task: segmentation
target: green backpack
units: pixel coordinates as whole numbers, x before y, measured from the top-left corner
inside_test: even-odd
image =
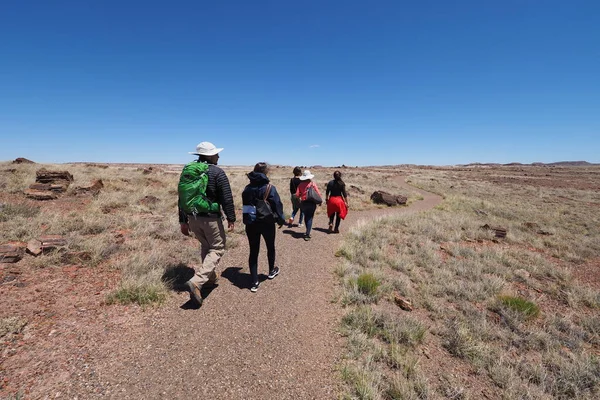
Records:
[[[208,171],[209,167],[207,163],[196,161],[188,164],[183,168],[178,185],[179,207],[187,214],[210,213],[219,212],[220,208],[219,204],[211,201],[206,197],[206,191],[208,180]]]

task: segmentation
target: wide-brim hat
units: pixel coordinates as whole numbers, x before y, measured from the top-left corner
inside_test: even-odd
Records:
[[[209,142],[200,142],[196,147],[196,151],[194,152],[189,152],[189,154],[198,155],[210,156],[215,155],[222,151],[224,149],[222,148],[217,148],[213,143]]]
[[[310,180],[314,178],[314,176],[315,175],[311,174],[309,170],[305,170],[301,176],[298,178],[301,180]]]

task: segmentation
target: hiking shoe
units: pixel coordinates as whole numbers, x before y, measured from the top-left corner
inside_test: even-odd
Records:
[[[279,273],[280,272],[279,267],[274,267],[274,269],[268,273],[268,279],[274,279]]]
[[[305,241],[309,241],[311,240],[311,236],[309,235],[305,235],[304,238]]]
[[[335,229],[334,228],[333,233],[339,234],[340,233],[339,229]]]
[[[194,302],[199,306],[201,306],[203,301],[203,300],[200,289],[192,282],[187,280],[186,285],[190,293],[190,300]]]
[[[331,222],[328,226],[328,230],[330,233],[333,232],[333,225]]]
[[[305,226],[301,223],[299,223],[298,226],[298,228],[301,228]]]
[[[201,287],[204,288],[209,289],[213,289],[219,286],[219,283],[218,278],[213,281],[208,281]]]
[[[254,293],[257,292],[260,284],[260,282],[256,282],[251,286],[250,291]]]

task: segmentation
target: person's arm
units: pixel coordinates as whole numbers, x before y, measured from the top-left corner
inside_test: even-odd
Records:
[[[226,218],[228,222],[228,226],[229,230],[233,230],[236,219],[234,203],[233,197],[229,182],[227,176],[223,170],[219,170],[219,172],[216,177],[216,185],[218,193],[218,198],[221,205],[225,214]]]
[[[268,199],[273,209],[277,215],[277,224],[281,226],[285,223],[284,213],[283,209],[283,205],[275,186],[271,186],[271,189],[269,194]]]
[[[331,191],[332,186],[332,182],[330,181],[327,185],[326,189],[326,193],[325,202],[327,203],[329,199]]]
[[[179,206],[178,208],[178,213],[181,233],[185,235],[185,236],[189,236],[189,228],[187,215],[185,213]]]
[[[341,189],[342,194],[346,207],[348,207],[347,193],[346,190],[345,183],[342,187],[342,191]]]

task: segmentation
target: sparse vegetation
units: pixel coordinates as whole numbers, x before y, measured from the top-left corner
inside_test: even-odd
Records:
[[[163,301],[168,292],[160,278],[167,264],[188,263],[197,259],[198,243],[181,235],[177,222],[177,188],[178,173],[170,173],[160,168],[154,168],[150,174],[144,174],[143,169],[133,166],[104,166],[77,164],[60,165],[20,164],[0,171],[6,200],[0,200],[0,241],[28,241],[43,235],[61,235],[69,242],[64,250],[71,252],[84,252],[87,256],[84,266],[117,269],[122,272],[122,285],[106,297],[109,303],[135,303],[144,304]],[[60,199],[51,203],[26,199],[23,193],[35,180],[36,171],[42,168],[53,170],[68,170],[75,180]],[[369,196],[377,187],[370,175],[348,171],[345,178],[354,185],[349,191],[351,207],[355,210],[381,207],[371,203]],[[229,176],[237,208],[241,211],[241,192],[248,181],[245,169],[223,167]],[[291,169],[273,168],[271,176],[272,183],[279,188],[286,212],[292,207],[286,193]],[[56,252],[50,252],[30,260],[31,265],[36,268],[59,267],[65,263],[66,258]],[[356,291],[361,301],[376,301],[380,297],[374,282],[362,282]],[[103,189],[95,196],[76,197],[74,188],[88,185],[97,178],[103,181]],[[228,238],[227,249],[238,247],[245,228],[240,223]],[[323,188],[335,169],[323,169],[316,172],[316,182]],[[393,171],[374,172],[381,181],[393,175]],[[402,193],[412,199],[417,199],[417,191],[413,193]],[[390,180],[389,189],[393,191],[395,183]],[[324,213],[323,208],[319,208],[318,213]]]
[[[600,218],[596,210],[600,197],[598,191],[578,182],[595,181],[597,172],[578,169],[571,185],[555,188],[545,184],[543,175],[537,184],[516,181],[523,174],[515,168],[500,171],[414,168],[410,180],[416,186],[443,195],[444,201],[434,210],[416,215],[405,215],[363,222],[353,228],[337,252],[339,263],[335,271],[342,283],[337,298],[346,311],[341,330],[347,338],[347,352],[339,370],[348,387],[346,398],[450,398],[463,399],[483,397],[473,387],[488,389],[486,393],[503,398],[595,398],[600,396],[599,335],[600,292],[595,285],[581,283],[584,269],[596,265],[600,257]],[[168,282],[163,282],[164,270],[173,265],[187,265],[198,258],[198,243],[179,234],[176,217],[176,175],[157,169],[148,175],[133,167],[59,166],[74,174],[74,186],[85,186],[94,179],[102,179],[105,188],[95,197],[77,197],[71,189],[60,199],[52,202],[29,201],[21,194],[34,180],[39,165],[18,165],[0,172],[2,189],[0,200],[0,240],[26,242],[43,234],[63,235],[68,244],[59,250],[20,261],[32,269],[67,267],[67,253],[80,252],[86,256],[77,263],[92,270],[118,272],[122,282],[105,292],[107,304],[161,304],[169,294]],[[373,169],[367,172],[350,169],[343,177],[354,186],[350,188],[350,210],[376,209],[369,199],[370,193],[398,172],[392,168]],[[244,169],[225,167],[237,200],[247,181]],[[291,171],[276,168],[270,178],[283,194]],[[395,293],[411,299],[414,311],[402,311],[393,301]],[[228,240],[229,249],[239,245],[244,228],[240,223]],[[324,186],[334,169],[319,169],[316,182]],[[494,230],[481,228],[485,225],[506,227],[507,237],[496,238]],[[417,202],[421,194],[408,192],[409,202]],[[290,210],[289,196],[281,195],[286,212]],[[24,325],[16,325],[8,331],[19,335]],[[569,171],[553,170],[548,173],[561,174]]]
[[[355,227],[335,254],[342,259],[336,272],[342,281],[340,301],[347,309],[341,329],[348,338],[347,364],[378,377],[373,398],[481,398],[481,393],[472,390],[472,380],[503,398],[595,398],[600,395],[598,306],[599,291],[577,279],[573,270],[600,257],[600,218],[587,203],[599,204],[600,194],[589,189],[502,184],[475,174],[431,170],[416,171],[410,179],[418,187],[441,194],[445,200],[433,211],[378,220]],[[391,295],[382,298],[387,301],[365,301],[366,290],[357,290],[358,275],[377,277],[378,291],[390,288],[414,300],[415,309],[411,315],[394,308]],[[507,238],[496,239],[493,230],[481,228],[485,225],[506,227]],[[355,384],[347,379],[349,397],[358,396]],[[440,363],[464,372],[452,376]],[[435,350],[435,360],[423,356]]]

